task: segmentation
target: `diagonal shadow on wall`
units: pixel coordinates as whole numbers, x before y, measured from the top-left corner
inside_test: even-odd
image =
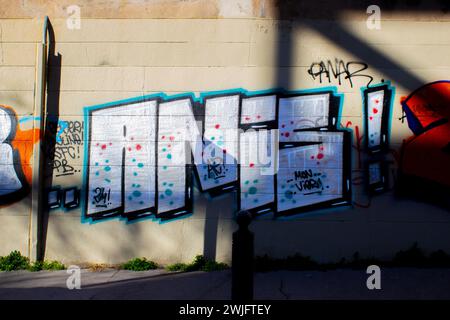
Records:
[[[294,82],[292,68],[295,58],[294,54],[295,50],[294,33],[302,28],[313,30],[332,43],[353,55],[374,68],[382,67],[382,73],[386,75],[387,80],[391,80],[411,92],[430,82],[424,80],[405,66],[385,54],[350,31],[346,26],[343,18],[344,14],[353,13],[369,17],[366,11],[369,5],[378,5],[381,9],[381,15],[393,16],[398,13],[406,15],[408,20],[418,16],[433,15],[432,21],[438,20],[441,16],[447,19],[450,11],[450,2],[443,0],[422,1],[418,0],[370,0],[356,1],[348,0],[340,1],[324,0],[320,1],[304,0],[275,0],[276,19],[282,21],[281,27],[277,27],[276,60],[276,86],[281,87],[288,87]],[[445,101],[446,97],[436,90],[433,94]],[[429,22],[431,18],[424,21]],[[365,26],[365,21],[361,23]]]

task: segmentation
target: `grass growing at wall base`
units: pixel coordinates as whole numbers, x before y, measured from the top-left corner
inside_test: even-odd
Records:
[[[197,255],[192,262],[188,264],[182,263],[177,263],[166,266],[166,270],[171,271],[181,271],[185,272],[196,271],[206,271],[206,272],[223,270],[229,268],[226,264],[210,260],[201,255]]]
[[[125,270],[138,271],[143,271],[157,269],[158,265],[154,262],[146,259],[147,258],[134,258],[123,264],[122,264],[120,268]]]
[[[404,267],[427,268],[450,268],[450,255],[444,251],[440,250],[433,252],[429,255],[425,254],[421,248],[415,243],[408,249],[397,252],[392,260],[388,261],[371,258],[361,258],[358,252],[355,253],[352,260],[347,260],[343,257],[339,262],[321,264],[313,260],[309,257],[298,254],[282,259],[272,258],[266,255],[255,257],[254,264],[254,271],[259,272],[265,272],[281,270],[299,271],[306,270],[317,270],[321,271],[330,270],[341,268],[362,269],[366,269],[369,265],[377,265],[381,267]]]
[[[39,261],[32,264],[31,264],[29,269],[28,270],[32,271],[51,270],[55,271],[60,270],[65,270],[66,268],[67,267],[63,264],[57,261]]]
[[[30,265],[29,260],[27,257],[22,256],[20,252],[18,251],[12,251],[8,256],[0,257],[0,269],[1,271],[5,271],[24,270],[29,269]]]
[[[32,263],[30,263],[29,259],[21,254],[18,250],[12,252],[8,255],[0,258],[0,271],[4,271],[27,270],[31,271],[52,270],[63,270],[67,268],[61,263],[56,261],[39,261]]]

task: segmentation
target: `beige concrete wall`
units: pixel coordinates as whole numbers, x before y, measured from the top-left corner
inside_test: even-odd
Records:
[[[16,21],[12,20],[0,20],[0,105],[9,107],[13,109],[18,119],[33,115],[34,105],[35,68],[38,37],[39,32],[32,32],[32,27],[39,28],[41,24],[37,21],[33,22],[29,20]],[[27,194],[21,201],[11,203],[6,199],[5,203],[0,208],[0,255],[4,255],[13,250],[19,250],[25,255],[29,255],[29,235],[31,203],[31,194]],[[23,125],[21,129],[28,130],[32,129],[32,121]],[[2,158],[2,168],[4,163]]]
[[[413,10],[397,13],[389,11],[383,17],[381,30],[366,29],[366,13],[348,8],[330,19],[311,14],[314,19],[305,19],[303,10],[299,20],[276,20],[280,15],[273,1],[168,1],[163,5],[159,0],[142,4],[148,11],[129,1],[113,1],[107,12],[100,4],[92,6],[82,5],[82,20],[80,30],[71,30],[66,27],[65,7],[71,3],[44,5],[44,1],[28,1],[28,7],[4,6],[0,10],[0,104],[12,106],[19,119],[33,113],[36,47],[41,35],[42,19],[35,17],[50,13],[56,39],[55,50],[61,57],[61,66],[51,65],[50,78],[60,73],[60,87],[50,80],[49,95],[59,94],[59,120],[83,121],[83,107],[153,93],[205,92],[238,88],[261,90],[278,87],[294,90],[336,86],[338,92],[345,94],[341,123],[353,122],[351,128],[362,127],[362,104],[360,88],[368,84],[365,78],[354,78],[352,88],[346,80],[340,86],[337,80],[321,83],[307,73],[311,63],[326,60],[360,61],[369,64],[365,73],[374,78],[374,84],[387,79],[396,90],[392,120],[392,147],[398,151],[403,140],[412,134],[402,116],[400,99],[411,92],[416,81],[424,83],[448,79],[450,64],[450,18],[440,10],[418,12]],[[417,241],[425,250],[450,249],[450,216],[448,211],[434,205],[393,198],[393,190],[373,198],[369,208],[352,207],[335,210],[322,210],[319,214],[293,217],[288,220],[261,217],[252,224],[256,239],[256,253],[281,257],[299,252],[321,261],[334,261],[358,251],[364,256],[386,258]],[[217,260],[231,262],[231,235],[236,227],[233,217],[237,199],[235,192],[212,200],[196,190],[194,197],[194,214],[186,218],[162,224],[149,220],[128,224],[116,219],[92,224],[81,223],[81,210],[50,210],[46,244],[46,258],[72,262],[118,263],[137,256],[145,256],[161,263],[189,261],[197,254],[214,255]],[[0,256],[16,248],[28,254],[30,202],[29,195],[26,199],[0,208]],[[53,186],[82,187],[83,149],[70,163],[80,171],[71,176],[53,177]],[[352,49],[358,46],[358,40],[384,57],[373,64]],[[361,187],[354,186],[353,201],[365,205],[369,198]],[[353,152],[353,177],[363,174],[357,163],[357,153]],[[356,39],[353,43],[342,36],[342,29]],[[290,49],[290,61],[280,60],[286,53]],[[400,81],[405,72],[414,77]],[[324,27],[328,36],[317,31]],[[163,17],[174,19],[149,19]]]

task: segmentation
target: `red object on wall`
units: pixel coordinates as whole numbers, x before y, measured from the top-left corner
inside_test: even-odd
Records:
[[[403,146],[400,171],[404,174],[421,178],[441,184],[450,187],[450,81],[439,81],[424,86],[415,91],[402,102],[403,108],[407,116],[409,126],[415,135],[407,140]]]

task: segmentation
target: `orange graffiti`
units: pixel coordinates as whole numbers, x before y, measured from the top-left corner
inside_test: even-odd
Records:
[[[9,106],[0,105],[2,107],[9,110],[15,118],[17,124],[16,128],[12,128],[15,132],[13,139],[10,143],[14,150],[17,150],[21,164],[22,171],[28,183],[31,185],[32,179],[32,173],[31,158],[33,154],[33,145],[40,140],[40,129],[36,128],[25,130],[21,130],[18,124],[17,116],[13,108]]]
[[[15,138],[11,144],[13,148],[19,152],[21,165],[25,178],[30,185],[32,180],[32,175],[31,158],[33,154],[33,147],[34,143],[38,142],[40,134],[40,129],[21,130],[17,127]]]

